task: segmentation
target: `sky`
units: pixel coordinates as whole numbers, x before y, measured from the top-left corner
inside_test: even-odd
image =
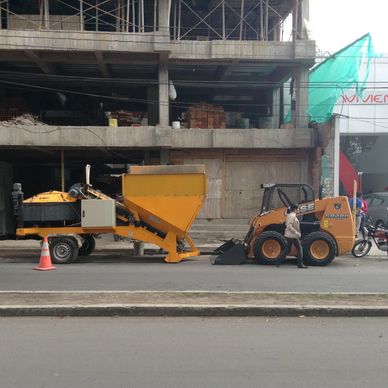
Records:
[[[315,40],[318,49],[324,52],[327,51],[331,54],[341,49],[368,32],[372,34],[372,39],[376,52],[381,53],[388,53],[388,0],[310,0],[310,20],[309,27],[311,31],[310,39]]]

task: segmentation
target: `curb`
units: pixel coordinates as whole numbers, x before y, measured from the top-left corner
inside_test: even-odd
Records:
[[[207,305],[140,305],[68,305],[2,306],[0,308],[0,317],[29,317],[34,316],[39,317],[44,316],[51,317],[55,316],[84,317],[98,316],[103,317],[113,316],[132,317],[247,317],[279,316],[277,317],[318,317],[388,317],[388,306],[338,306],[308,305],[304,306],[296,305],[258,305],[254,306],[238,305],[231,306]]]
[[[0,317],[46,316],[73,317],[90,316],[174,317],[260,317],[267,316],[290,317],[366,317],[388,317],[388,293],[310,293],[288,292],[261,292],[243,291],[239,292],[207,291],[106,291],[18,291],[0,291]]]

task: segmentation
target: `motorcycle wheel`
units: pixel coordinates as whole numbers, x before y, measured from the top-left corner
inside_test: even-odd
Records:
[[[356,241],[352,249],[352,255],[355,257],[363,257],[368,254],[372,246],[372,242],[368,240],[364,240],[362,239]]]

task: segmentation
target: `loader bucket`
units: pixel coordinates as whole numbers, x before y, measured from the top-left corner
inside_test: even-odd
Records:
[[[244,244],[239,240],[231,239],[216,249],[213,253],[219,254],[216,256],[212,256],[211,261],[212,265],[237,265],[244,264],[248,259],[246,252],[246,248]]]

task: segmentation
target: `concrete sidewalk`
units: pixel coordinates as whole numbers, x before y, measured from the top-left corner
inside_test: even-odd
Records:
[[[0,316],[215,316],[342,316],[346,317],[355,316],[388,316],[388,294],[380,293],[305,293],[227,292],[182,291],[168,292],[152,291],[119,292],[113,291],[29,292],[4,292],[0,293]]]

